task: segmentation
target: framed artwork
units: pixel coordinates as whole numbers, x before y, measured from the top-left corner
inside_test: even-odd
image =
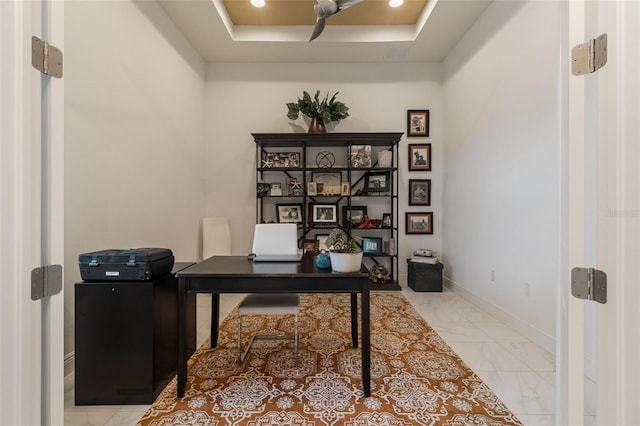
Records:
[[[376,255],[382,255],[383,241],[381,237],[362,237],[362,248],[363,254]]]
[[[286,177],[286,182],[288,186],[290,196],[301,196],[303,195],[302,184],[297,178],[290,177]]]
[[[322,250],[328,250],[328,247],[326,246],[326,242],[329,236],[329,234],[316,234],[317,247],[318,253]]]
[[[431,144],[410,144],[408,147],[408,157],[409,171],[431,171]]]
[[[312,223],[317,224],[337,224],[337,206],[334,204],[312,204]]]
[[[390,172],[386,171],[381,172],[366,172],[365,177],[364,189],[367,193],[374,192],[388,192],[390,189]]]
[[[264,183],[261,182],[257,183],[257,196],[261,198],[262,197],[270,195],[271,189],[271,184],[269,183]]]
[[[265,158],[262,162],[262,168],[300,168],[300,153],[296,152],[269,152],[265,154]]]
[[[307,195],[310,196],[316,196],[317,194],[317,186],[316,182],[308,182],[307,185]]]
[[[429,110],[407,110],[407,137],[429,137]]]
[[[407,212],[406,214],[405,234],[433,234],[433,212]]]
[[[317,240],[313,239],[305,239],[303,242],[303,248],[305,253],[309,253],[314,254],[320,251],[318,249],[318,244]]]
[[[302,204],[276,204],[276,208],[277,218],[278,223],[301,223],[303,215],[302,214]]]
[[[370,168],[372,165],[372,160],[371,145],[350,145],[349,155],[350,167],[355,168]]]
[[[342,182],[341,185],[341,190],[340,195],[343,196],[348,196],[350,193],[350,183],[348,182]]]
[[[316,183],[317,187],[317,193],[323,195],[339,195],[341,192],[341,172],[312,172],[312,181]]]
[[[276,183],[270,183],[270,195],[273,196],[282,196],[282,184],[278,182]]]
[[[431,179],[409,179],[409,189],[408,204],[412,206],[415,205],[430,206]]]
[[[343,206],[343,226],[348,226],[348,224],[357,225],[361,223],[365,215],[367,215],[367,206],[355,206]]]
[[[382,220],[382,228],[391,228],[392,226],[392,214],[390,213],[383,213]]]

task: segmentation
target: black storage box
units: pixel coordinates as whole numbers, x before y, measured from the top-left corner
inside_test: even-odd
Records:
[[[137,249],[112,249],[80,254],[79,263],[81,278],[85,281],[150,281],[165,276],[171,272],[174,262],[174,257],[171,249],[161,248],[139,248]]]
[[[81,282],[75,284],[75,405],[127,405],[151,404],[176,374],[178,346],[177,329],[177,314],[178,280],[173,272],[161,278],[144,282]],[[196,323],[195,294],[187,294],[185,349],[188,358],[194,353],[196,344]],[[193,263],[176,263],[175,272]]]
[[[432,264],[419,262],[412,262],[409,258],[408,263],[408,284],[414,291],[429,292],[443,292],[442,279],[443,263]]]

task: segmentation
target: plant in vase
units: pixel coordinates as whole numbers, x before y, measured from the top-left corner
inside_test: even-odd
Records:
[[[329,250],[332,270],[336,272],[356,272],[361,270],[362,252],[359,247],[354,238],[349,238],[346,233],[339,228],[334,228],[328,237],[325,244]]]
[[[336,92],[329,100],[329,93],[321,101],[320,96],[320,91],[317,90],[313,99],[308,92],[303,91],[303,97],[292,103],[287,103],[288,112],[287,117],[292,120],[298,120],[300,113],[312,119],[309,129],[309,133],[322,133],[326,132],[325,123],[341,120],[349,116],[348,112],[349,108],[343,103],[335,99],[339,92]]]

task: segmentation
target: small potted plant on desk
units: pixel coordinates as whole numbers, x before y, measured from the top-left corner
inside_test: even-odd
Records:
[[[336,272],[357,272],[361,270],[362,254],[363,254],[353,238],[349,238],[340,228],[334,228],[330,234],[326,241],[326,245],[329,250],[332,270]]]

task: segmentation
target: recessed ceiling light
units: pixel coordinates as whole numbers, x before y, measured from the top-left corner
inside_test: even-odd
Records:
[[[255,7],[260,8],[264,7],[266,3],[265,4],[265,0],[251,0],[251,4]]]
[[[397,7],[401,6],[404,2],[404,0],[390,0],[389,2],[389,6],[394,8]]]

